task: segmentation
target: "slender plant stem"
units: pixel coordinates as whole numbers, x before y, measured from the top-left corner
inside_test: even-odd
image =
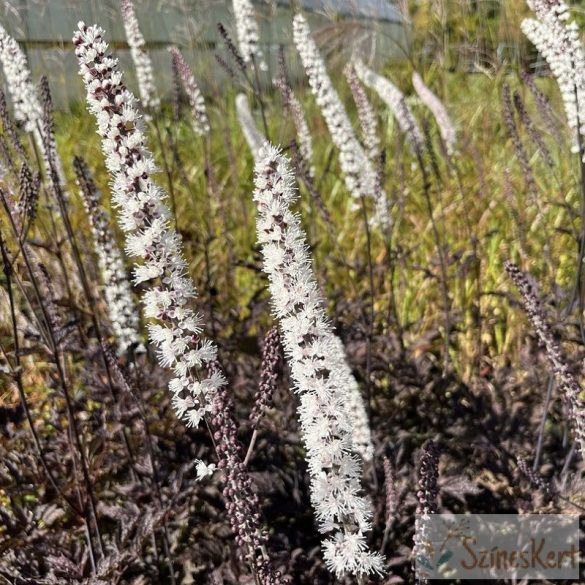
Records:
[[[547,392],[543,408],[543,414],[541,422],[539,426],[539,430],[533,465],[533,470],[537,471],[539,466],[543,443],[544,432],[553,390],[555,385],[555,380],[554,375],[550,375],[549,378],[547,388]]]
[[[258,433],[258,432],[257,428],[254,428],[250,442],[246,453],[245,458],[243,464],[246,468],[248,464],[250,459],[257,439]]]
[[[1,232],[0,233],[0,253],[2,258],[4,275],[6,279],[13,338],[14,340],[14,352],[15,366],[12,371],[15,382],[27,421],[40,461],[49,481],[56,492],[66,503],[76,515],[83,516],[81,509],[77,507],[73,501],[64,493],[58,484],[45,457],[43,449],[31,415],[22,380],[22,365],[20,357],[20,352],[19,339],[11,277],[12,268]],[[10,363],[8,357],[6,362]]]
[[[431,186],[423,159],[421,154],[418,152],[417,157],[423,180],[423,193],[438,254],[441,274],[440,283],[443,298],[444,318],[444,375],[448,372],[451,363],[450,356],[450,312],[451,308],[449,295],[447,263],[445,258],[443,246],[434,214],[431,198]]]
[[[153,116],[153,124],[161,154],[164,170],[166,175],[174,222],[175,231],[178,231],[178,227],[177,210],[174,186],[171,169],[167,159],[165,146],[163,142],[158,115],[158,113]]]
[[[254,55],[252,55],[252,63],[254,74],[255,84],[251,84],[254,89],[255,96],[259,103],[264,132],[267,139],[270,141],[269,131],[268,127],[264,101],[262,95],[259,73],[259,69],[257,61]]]
[[[375,314],[374,301],[374,285],[371,236],[368,216],[366,207],[364,197],[360,197],[362,215],[366,234],[369,292],[368,306],[369,314],[367,318],[366,335],[366,394],[368,402],[368,413],[370,420],[372,412],[371,371],[372,338]]]
[[[45,306],[35,273],[25,245],[21,245],[22,256],[25,263],[38,304],[43,314],[43,318],[45,322],[48,339],[56,368],[59,381],[65,399],[69,424],[69,430],[71,439],[74,443],[80,458],[82,473],[90,503],[91,513],[93,517],[99,546],[103,556],[103,542],[98,520],[96,502],[84,449],[77,425],[65,370],[65,364],[61,361],[60,348],[56,338],[53,321]],[[19,231],[12,214],[5,192],[0,189],[0,194],[14,235],[17,239]],[[80,509],[83,509],[83,500],[78,486],[78,496]],[[76,466],[76,457],[72,451],[72,462]]]

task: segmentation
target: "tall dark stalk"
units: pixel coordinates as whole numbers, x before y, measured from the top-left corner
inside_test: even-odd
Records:
[[[423,183],[423,195],[425,202],[438,255],[441,275],[440,276],[440,284],[444,316],[444,327],[445,329],[443,337],[444,343],[444,354],[443,359],[444,375],[448,372],[451,362],[450,354],[451,304],[449,293],[448,276],[448,267],[442,240],[435,217],[431,196],[432,187],[421,150],[416,147],[415,152]],[[410,116],[406,118],[410,121]]]
[[[89,524],[89,516],[93,517],[100,552],[103,558],[103,542],[98,519],[96,499],[89,471],[89,466],[86,458],[84,445],[77,424],[68,379],[65,368],[65,362],[56,333],[54,320],[47,308],[43,298],[37,276],[38,272],[29,256],[29,252],[26,244],[21,244],[20,248],[22,257],[25,263],[37,304],[42,312],[47,335],[47,340],[56,369],[60,387],[65,398],[66,408],[69,425],[69,435],[71,440],[72,462],[76,465],[75,447],[80,460],[82,474],[90,504],[90,509],[85,513]],[[12,213],[11,205],[5,192],[0,189],[0,193],[14,236],[18,238],[19,230]],[[78,486],[79,509],[84,510],[83,501],[80,488]]]
[[[29,407],[22,379],[23,372],[20,352],[19,335],[14,297],[12,286],[12,277],[13,269],[1,231],[0,232],[0,254],[3,264],[3,271],[6,281],[6,287],[9,303],[9,310],[12,329],[12,335],[14,343],[14,350],[13,354],[15,363],[15,367],[11,368],[11,373],[18,391],[19,396],[37,453],[48,480],[55,491],[64,501],[75,514],[83,518],[83,511],[66,495],[58,484],[56,479],[46,458],[42,447],[40,438],[36,430]],[[6,361],[10,364],[8,357]]]

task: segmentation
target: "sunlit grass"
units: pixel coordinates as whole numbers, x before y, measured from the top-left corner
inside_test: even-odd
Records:
[[[450,170],[441,154],[436,130],[431,125],[441,178],[432,177],[433,212],[448,253],[452,320],[456,333],[452,336],[451,357],[463,374],[469,375],[481,349],[483,362],[497,364],[512,360],[526,330],[524,320],[504,296],[509,287],[502,269],[507,258],[524,264],[547,290],[555,283],[570,289],[575,275],[576,245],[571,232],[578,227],[577,214],[570,211],[578,208],[577,166],[565,143],[561,148],[546,135],[556,165],[551,173],[526,134],[521,131],[539,190],[538,207],[526,192],[523,177],[502,122],[500,99],[503,82],[519,88],[539,129],[545,132],[527,90],[523,89],[516,75],[500,73],[493,79],[481,74],[451,74],[442,83],[435,72],[430,73],[439,94],[444,85],[448,96],[447,107],[459,130],[460,152]],[[204,170],[204,146],[185,118],[175,124],[167,108],[161,126],[176,139],[187,183],[174,171],[174,182],[178,227],[184,238],[192,276],[199,287],[203,306],[207,301],[205,242],[209,233],[208,259],[215,304],[240,322],[249,317],[253,299],[266,296],[263,275],[253,268],[259,263],[255,245],[255,214],[252,198],[253,161],[237,123],[233,105],[235,92],[228,89],[220,98],[210,100],[212,166],[219,191],[210,199]],[[399,315],[408,343],[416,345],[423,335],[430,340],[430,349],[440,350],[443,306],[440,294],[438,256],[422,192],[422,177],[384,106],[371,96],[380,114],[381,132],[387,155],[385,188],[393,204],[394,231],[393,248],[398,251],[395,290]],[[367,298],[365,230],[360,215],[349,199],[326,129],[310,93],[301,91],[314,141],[317,184],[333,220],[334,233],[330,235],[305,191],[298,208],[311,239],[319,274],[334,316],[336,302]],[[70,176],[72,155],[79,154],[87,159],[103,192],[108,193],[107,177],[92,119],[78,106],[73,114],[59,115],[56,121],[60,151]],[[375,306],[379,328],[386,326],[390,287],[386,247],[379,232],[374,228]],[[292,124],[283,117],[280,98],[272,93],[267,99],[270,139],[285,147],[293,136]],[[411,96],[409,68],[394,66],[385,71]],[[560,110],[556,90],[548,78],[538,81]],[[162,169],[161,148],[151,127],[150,142]],[[339,83],[338,88],[357,125],[348,90]],[[72,211],[77,226],[85,225],[80,203]],[[431,116],[416,99],[411,97],[416,116]],[[158,175],[159,184],[169,191],[164,171]],[[168,159],[173,158],[165,135],[165,152]],[[227,336],[232,328],[228,323],[222,333]],[[267,312],[255,325],[269,320]],[[222,203],[225,209],[225,223],[220,213]]]

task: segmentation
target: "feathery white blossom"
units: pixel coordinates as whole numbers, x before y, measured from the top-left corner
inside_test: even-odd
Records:
[[[233,0],[232,4],[234,13],[239,50],[245,63],[250,63],[254,58],[261,70],[266,70],[267,67],[264,61],[263,54],[259,46],[260,37],[258,24],[254,13],[254,9],[251,0]]]
[[[367,548],[364,533],[371,528],[371,506],[361,490],[362,461],[357,453],[364,450],[365,436],[359,438],[360,445],[356,444],[355,413],[350,410],[361,398],[343,354],[341,344],[328,320],[313,272],[305,236],[298,217],[289,208],[297,198],[294,187],[294,179],[287,160],[278,149],[266,144],[262,149],[256,166],[254,200],[257,206],[257,233],[264,260],[264,270],[268,276],[274,314],[280,323],[284,348],[295,390],[300,400],[299,417],[311,482],[311,498],[321,533],[333,534],[323,542],[325,560],[329,568],[339,577],[346,574],[362,575],[383,572],[383,557]],[[371,445],[367,445],[365,454],[371,456]],[[366,435],[370,435],[368,429],[360,429]]]
[[[124,85],[116,60],[108,52],[108,46],[103,37],[104,31],[96,26],[87,26],[81,21],[73,39],[82,77],[87,91],[87,107],[95,115],[107,167],[113,179],[113,200],[118,213],[118,221],[125,234],[127,251],[130,256],[143,260],[134,267],[134,284],[143,283],[142,299],[146,318],[153,320],[148,326],[150,340],[158,349],[158,360],[163,367],[172,369],[174,375],[169,384],[169,389],[173,395],[173,404],[178,416],[190,426],[197,426],[205,414],[210,412],[212,398],[218,388],[225,384],[223,376],[215,370],[205,379],[201,370],[216,358],[216,347],[212,342],[203,338],[203,324],[201,318],[187,305],[196,295],[195,287],[187,274],[187,264],[183,256],[181,240],[169,221],[170,212],[164,201],[166,196],[150,177],[157,170],[152,155],[147,149],[135,97]]]
[[[51,172],[50,165],[54,164],[57,177],[62,189],[66,183],[62,163],[57,151],[54,137],[50,134],[44,136],[43,127],[43,106],[39,97],[39,93],[32,81],[32,76],[26,56],[14,38],[9,35],[0,24],[0,58],[13,104],[15,119],[23,124],[24,130],[31,134],[43,160],[47,173]],[[67,193],[63,189],[63,196],[67,200]]]
[[[83,160],[76,158],[74,164],[81,197],[90,222],[94,243],[94,247],[98,260],[98,265],[104,287],[104,295],[113,331],[116,337],[118,351],[121,355],[131,346],[140,344],[138,311],[133,299],[131,286],[126,271],[123,258],[111,229],[109,215],[101,203],[101,195],[89,173],[88,169]]]
[[[247,143],[256,161],[259,152],[266,139],[256,125],[250,108],[247,96],[242,93],[237,95],[235,100],[237,117],[241,128]]]
[[[32,135],[36,145],[40,152],[46,167],[49,172],[49,160],[46,146],[53,150],[51,160],[55,161],[57,173],[62,186],[65,182],[61,162],[58,156],[53,138],[48,135],[47,140],[43,140],[43,110],[37,89],[32,82],[32,75],[25,55],[15,39],[8,34],[0,24],[0,57],[8,87],[13,103],[15,119],[23,124],[24,130]]]
[[[33,85],[31,73],[24,53],[14,38],[10,36],[0,24],[0,56],[9,91],[13,102],[15,119],[23,124],[26,132],[39,133],[42,122],[43,112],[35,86]]]
[[[376,114],[359,80],[352,64],[348,63],[343,70],[355,102],[361,126],[363,143],[367,150],[368,155],[371,160],[380,154],[380,140],[378,134],[378,123]]]
[[[211,477],[216,470],[216,465],[212,463],[211,464],[207,464],[203,461],[199,459],[195,459],[196,473],[196,480],[199,481],[207,477]]]
[[[122,19],[128,44],[135,67],[139,92],[143,108],[146,110],[155,110],[160,106],[160,102],[154,81],[152,63],[145,47],[145,40],[140,30],[134,7],[132,0],[120,0]]]
[[[210,130],[209,120],[203,96],[192,72],[190,67],[177,47],[170,47],[169,50],[172,59],[190,104],[192,113],[192,125],[196,134],[201,135],[209,134]]]
[[[408,106],[404,94],[391,82],[386,78],[376,73],[370,69],[360,60],[356,60],[354,66],[359,79],[368,87],[376,92],[379,96],[387,105],[391,111],[399,127],[406,137],[414,153],[419,154],[423,152],[424,146],[424,139],[421,131],[412,112]]]
[[[337,335],[333,334],[332,339],[334,350],[331,355],[331,359],[335,361],[338,374],[343,381],[343,385],[346,390],[346,407],[352,418],[352,439],[355,449],[362,457],[367,462],[372,461],[374,453],[370,425],[364,400],[356,380],[351,371],[345,355],[345,350],[342,342]]]
[[[557,80],[563,101],[569,128],[572,130],[573,140],[572,151],[579,152],[578,133],[585,137],[585,54],[577,25],[574,21],[569,21],[570,16],[568,7],[563,0],[527,0],[527,4],[534,12],[538,19],[524,19],[521,24],[522,31],[535,46],[547,62],[553,75]]]
[[[372,197],[375,201],[377,221],[386,228],[390,223],[386,194],[382,189],[377,187],[375,169],[355,135],[348,116],[339,97],[330,80],[324,62],[314,41],[311,36],[311,32],[306,20],[301,14],[296,14],[293,23],[293,38],[309,81],[310,86],[323,115],[333,142],[339,150],[340,165],[345,177],[345,185],[355,199]]]
[[[414,71],[412,78],[414,88],[423,104],[431,111],[435,119],[448,154],[453,155],[456,149],[457,135],[455,127],[444,105],[437,95],[432,92],[424,82],[419,73]]]

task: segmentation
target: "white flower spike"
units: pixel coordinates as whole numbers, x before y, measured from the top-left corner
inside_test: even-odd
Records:
[[[572,132],[573,142],[572,149],[575,153],[579,152],[578,135],[585,136],[585,53],[577,25],[574,21],[569,21],[570,16],[568,7],[563,0],[527,0],[528,7],[535,12],[537,19],[524,19],[521,24],[522,31],[535,46],[547,62],[553,75],[557,80],[563,101],[568,125]]]
[[[361,489],[362,460],[358,453],[370,459],[372,455],[371,440],[363,401],[346,361],[341,344],[328,320],[312,267],[305,236],[298,217],[289,208],[297,198],[294,186],[294,178],[287,159],[275,148],[267,144],[262,149],[256,166],[254,200],[257,206],[257,233],[264,260],[264,270],[268,276],[274,314],[280,323],[284,348],[295,390],[300,400],[299,417],[311,482],[311,500],[322,533],[332,535],[323,542],[324,556],[328,567],[339,578],[346,574],[361,575],[383,572],[383,556],[368,549],[364,535],[371,527],[371,508]]]
[[[169,50],[172,59],[180,78],[181,82],[190,104],[192,115],[192,125],[195,133],[202,136],[209,134],[210,130],[209,119],[203,96],[192,72],[181,53],[177,47],[170,47]]]
[[[247,96],[241,93],[236,96],[235,105],[236,103],[236,112],[239,123],[247,143],[252,153],[255,161],[257,160],[258,154],[266,139],[257,127],[254,120],[249,104]]]
[[[400,129],[405,135],[415,155],[423,152],[424,148],[424,139],[421,131],[412,112],[408,106],[404,95],[395,85],[386,78],[376,73],[370,69],[360,60],[356,60],[354,64],[357,75],[366,86],[375,91],[386,104],[392,113]]]
[[[157,95],[156,87],[154,81],[152,63],[150,57],[145,48],[145,40],[140,30],[134,7],[132,0],[121,0],[121,5],[122,17],[127,40],[136,71],[139,92],[141,99],[142,105],[145,110],[156,110],[160,105],[160,100]]]
[[[443,103],[425,84],[418,72],[414,71],[412,79],[414,88],[422,102],[432,113],[435,119],[448,154],[451,155],[455,154],[456,149],[457,137],[456,129]]]
[[[81,22],[73,40],[82,78],[87,91],[87,106],[96,118],[108,169],[112,177],[113,198],[120,226],[125,233],[127,253],[142,262],[135,265],[134,282],[143,284],[142,298],[145,317],[152,321],[148,326],[151,343],[158,348],[158,358],[161,365],[172,370],[173,376],[169,385],[177,415],[190,426],[196,426],[206,413],[210,412],[213,395],[226,382],[221,374],[213,373],[206,378],[201,371],[216,357],[216,346],[203,338],[203,324],[201,318],[189,306],[189,302],[197,296],[193,281],[187,276],[187,264],[183,256],[180,237],[169,222],[170,212],[164,201],[166,196],[154,182],[151,175],[157,170],[152,155],[146,146],[134,95],[125,87],[116,60],[108,52],[108,46],[103,37],[104,31],[96,26],[87,26]]]
[[[249,63],[254,59],[261,70],[268,70],[264,61],[263,54],[259,46],[260,37],[258,24],[255,17],[253,5],[250,0],[233,0],[232,4],[234,13],[239,50],[245,63]]]
[[[32,81],[32,77],[25,54],[14,38],[10,36],[0,24],[0,56],[9,91],[13,102],[15,119],[23,124],[25,131],[31,133],[38,133],[42,124],[43,110],[35,87]]]
[[[310,86],[323,115],[333,142],[339,150],[340,165],[344,174],[346,187],[352,196],[357,199],[371,197],[376,203],[376,217],[379,224],[386,228],[390,225],[390,221],[386,193],[377,186],[375,169],[358,140],[342,103],[330,80],[323,60],[316,45],[306,20],[301,14],[296,14],[293,23],[293,38],[309,81]]]

